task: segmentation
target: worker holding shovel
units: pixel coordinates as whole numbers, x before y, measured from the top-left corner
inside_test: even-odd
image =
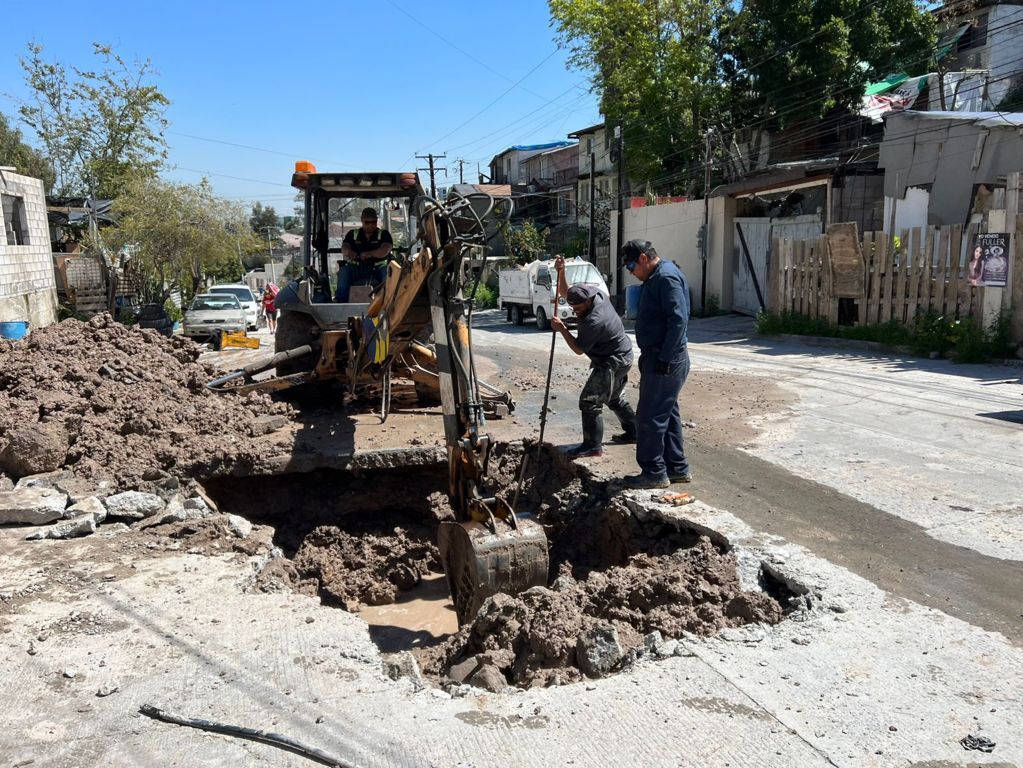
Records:
[[[564,295],[578,321],[578,332],[574,337],[560,318],[555,315],[551,320],[552,328],[561,334],[570,348],[578,355],[586,354],[591,362],[590,375],[581,393],[579,402],[582,418],[583,442],[566,453],[573,457],[598,457],[602,455],[603,429],[602,411],[605,405],[616,415],[624,431],[611,439],[617,443],[634,443],[636,439],[635,413],[623,395],[633,360],[632,345],[621,320],[608,298],[594,284],[580,283],[568,286],[565,274],[565,260],[559,255],[555,261],[559,284],[558,294]]]

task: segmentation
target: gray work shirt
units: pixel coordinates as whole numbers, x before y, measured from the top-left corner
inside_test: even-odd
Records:
[[[592,367],[615,367],[631,364],[633,359],[632,344],[626,333],[621,319],[608,299],[599,292],[593,299],[593,305],[587,315],[578,321],[577,344],[590,359]]]

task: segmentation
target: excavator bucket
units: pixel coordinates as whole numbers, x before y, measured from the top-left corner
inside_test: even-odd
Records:
[[[459,624],[471,622],[486,598],[501,592],[514,595],[535,586],[545,586],[549,567],[547,538],[542,527],[531,520],[519,518],[514,528],[499,519],[494,526],[478,522],[442,523],[438,535],[438,544]]]

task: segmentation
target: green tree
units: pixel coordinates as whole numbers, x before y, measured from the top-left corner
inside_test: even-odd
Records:
[[[559,44],[571,50],[570,65],[590,73],[592,88],[601,96],[601,108],[608,126],[624,125],[626,164],[629,178],[648,180],[664,191],[688,190],[700,173],[698,166],[692,174],[693,162],[701,153],[700,135],[720,105],[723,95],[714,47],[719,19],[728,5],[724,0],[549,0],[550,11]]]
[[[237,205],[215,197],[206,179],[197,185],[176,184],[156,178],[139,177],[131,180],[115,203],[114,210],[119,219],[119,226],[107,231],[105,236],[112,247],[123,254],[125,275],[140,291],[143,301],[163,303],[174,291],[181,291],[187,302],[210,281],[235,281],[242,277],[241,255],[255,246],[256,237],[247,230],[244,211]]]
[[[778,127],[805,120],[816,120],[835,108],[850,108],[860,102],[865,84],[895,73],[921,74],[928,71],[936,37],[934,20],[923,4],[913,0],[873,0],[869,4],[856,0],[746,0],[738,10],[729,9],[723,23],[729,31],[719,37],[723,79],[729,83],[729,105],[735,125],[752,120],[768,121]]]
[[[24,142],[21,134],[17,127],[11,124],[6,116],[0,113],[0,166],[14,166],[20,174],[42,179],[46,190],[51,189],[54,183],[55,176],[53,168],[39,152]]]
[[[250,226],[253,232],[266,238],[266,228],[278,228],[278,217],[273,206],[264,206],[262,203],[257,201],[252,207],[249,219]]]
[[[62,196],[94,195],[101,198],[116,198],[135,176],[154,176],[166,156],[164,108],[170,103],[160,90],[149,81],[154,69],[149,60],[129,63],[108,45],[93,43],[93,53],[103,63],[100,69],[82,69],[44,61],[40,44],[30,43],[28,57],[20,60],[34,99],[20,108],[22,118],[36,133],[57,175],[53,193]]]
[[[537,229],[532,221],[525,221],[520,227],[509,227],[505,229],[504,237],[507,248],[513,256],[516,263],[524,265],[535,260],[547,251],[549,231]]]

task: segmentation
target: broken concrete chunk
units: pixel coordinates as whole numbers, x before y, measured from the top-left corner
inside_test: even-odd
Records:
[[[457,683],[465,683],[480,667],[480,661],[476,655],[463,661],[451,666],[447,673],[449,678]]]
[[[12,475],[19,477],[54,471],[61,467],[67,456],[69,441],[67,433],[61,425],[50,423],[40,423],[16,428],[7,434],[8,445],[0,453],[0,468]]]
[[[25,538],[32,540],[47,539],[67,539],[90,535],[97,530],[97,522],[94,514],[87,514],[61,521],[48,529],[36,532]]]
[[[660,631],[655,630],[644,636],[644,649],[648,652],[653,652],[658,643],[663,642],[663,637]]]
[[[204,498],[200,496],[197,496],[184,500],[183,505],[186,510],[193,510],[201,512],[204,516],[213,512],[214,508],[210,506]]]
[[[385,673],[391,680],[398,680],[405,676],[411,680],[417,689],[423,689],[425,685],[418,663],[413,655],[407,651],[403,651],[384,660],[383,664]]]
[[[251,436],[257,437],[269,434],[283,427],[288,423],[288,419],[283,415],[265,415],[254,418],[251,423],[249,429]]]
[[[69,518],[76,518],[85,515],[92,515],[97,525],[103,522],[107,516],[107,511],[100,499],[94,496],[89,496],[75,503],[65,511],[65,517]]]
[[[107,697],[119,691],[119,686],[115,683],[104,683],[96,692],[96,697]]]
[[[152,516],[165,509],[165,503],[160,497],[152,494],[135,491],[129,491],[109,496],[105,501],[109,517],[134,520],[141,520]]]
[[[468,681],[470,685],[497,693],[505,689],[509,684],[503,673],[495,666],[491,664],[485,664],[476,671]]]
[[[577,662],[580,668],[588,677],[600,677],[609,673],[620,662],[625,654],[616,629],[609,625],[601,625],[585,631],[578,636],[576,647]]]
[[[30,488],[0,492],[0,523],[43,525],[59,519],[64,516],[68,499],[67,495],[49,488]]]
[[[227,517],[228,526],[232,533],[239,538],[244,539],[251,534],[253,527],[252,523],[245,519],[237,515],[229,514]]]
[[[5,475],[0,474],[0,492],[6,491],[13,490],[14,484],[12,480]]]
[[[56,490],[61,490],[57,484],[61,481],[70,479],[73,475],[69,470],[57,470],[55,471],[24,476],[17,482],[16,489],[29,488],[48,488]]]

